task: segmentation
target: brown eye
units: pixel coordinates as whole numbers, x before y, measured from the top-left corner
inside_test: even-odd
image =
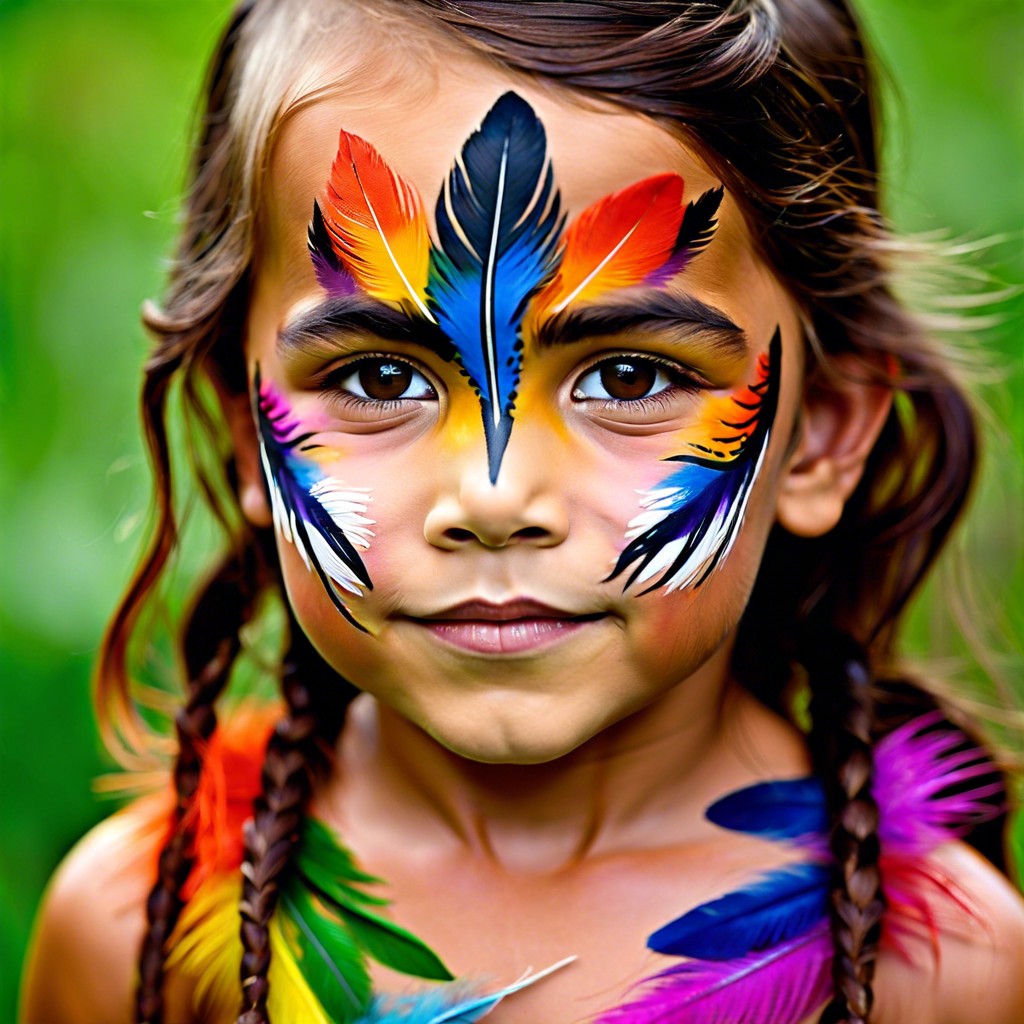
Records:
[[[654,385],[657,375],[657,367],[653,364],[634,361],[618,361],[604,364],[599,371],[601,384],[611,397],[620,400],[636,399],[645,396]]]
[[[337,375],[337,386],[355,397],[370,401],[392,401],[402,399],[431,400],[436,399],[436,392],[421,372],[412,365],[403,361],[384,358],[367,358],[343,368]]]
[[[580,378],[573,391],[573,398],[577,400],[592,399],[622,401],[635,401],[671,387],[672,383],[665,367],[653,360],[639,358],[617,357],[600,362]]]

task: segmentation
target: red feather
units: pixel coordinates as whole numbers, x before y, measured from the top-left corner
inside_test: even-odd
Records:
[[[586,209],[570,224],[565,236],[564,251],[558,273],[536,300],[536,313],[557,313],[574,301],[596,298],[609,290],[641,284],[660,269],[673,254],[684,213],[682,204],[684,181],[678,174],[664,173],[643,180],[598,201]]]
[[[366,292],[373,297],[402,306],[411,313],[434,320],[425,303],[430,255],[430,244],[425,215],[417,191],[389,166],[370,143],[343,130],[329,179],[321,198],[321,210],[326,228],[338,258]]]
[[[266,744],[281,713],[280,706],[250,703],[244,704],[223,718],[209,740],[200,750],[202,768],[197,794],[184,824],[193,831],[195,863],[181,894],[187,901],[205,880],[213,874],[233,870],[241,865],[244,855],[242,832],[243,823],[252,815],[253,802],[261,791],[261,773]]]

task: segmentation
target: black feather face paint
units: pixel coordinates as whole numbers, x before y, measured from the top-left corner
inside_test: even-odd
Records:
[[[629,523],[628,544],[609,579],[616,579],[631,569],[623,587],[650,582],[644,593],[663,587],[668,591],[702,584],[731,550],[766,453],[778,403],[781,351],[780,333],[777,327],[768,350],[758,361],[757,379],[739,392],[708,402],[702,431],[695,431],[686,453],[670,456],[666,461],[681,464],[657,488],[642,495],[642,513]]]

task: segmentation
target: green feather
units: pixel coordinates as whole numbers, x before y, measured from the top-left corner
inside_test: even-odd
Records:
[[[440,981],[450,981],[454,977],[434,952],[415,935],[371,911],[371,907],[388,905],[388,900],[366,893],[361,886],[382,884],[381,880],[360,870],[347,850],[339,843],[330,829],[315,819],[307,818],[304,824],[300,849],[294,865],[299,877],[308,890],[316,894],[346,925],[362,952],[383,964],[405,974]]]
[[[302,884],[298,876],[293,875],[281,889],[280,906],[293,926],[282,929],[304,978],[330,1018],[341,1024],[349,1024],[365,1014],[371,1001],[371,984],[363,953],[351,930]]]

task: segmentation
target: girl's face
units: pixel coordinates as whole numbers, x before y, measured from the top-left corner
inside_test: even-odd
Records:
[[[247,337],[247,355],[270,504],[250,478],[242,504],[257,523],[275,517],[286,586],[299,620],[330,665],[458,753],[481,761],[531,763],[557,758],[682,683],[723,678],[730,639],[749,593],[769,528],[799,396],[801,337],[793,304],[756,252],[736,202],[695,151],[646,118],[609,108],[585,108],[548,88],[510,80],[481,63],[453,60],[442,70],[322,99],[288,119],[273,153]]]

